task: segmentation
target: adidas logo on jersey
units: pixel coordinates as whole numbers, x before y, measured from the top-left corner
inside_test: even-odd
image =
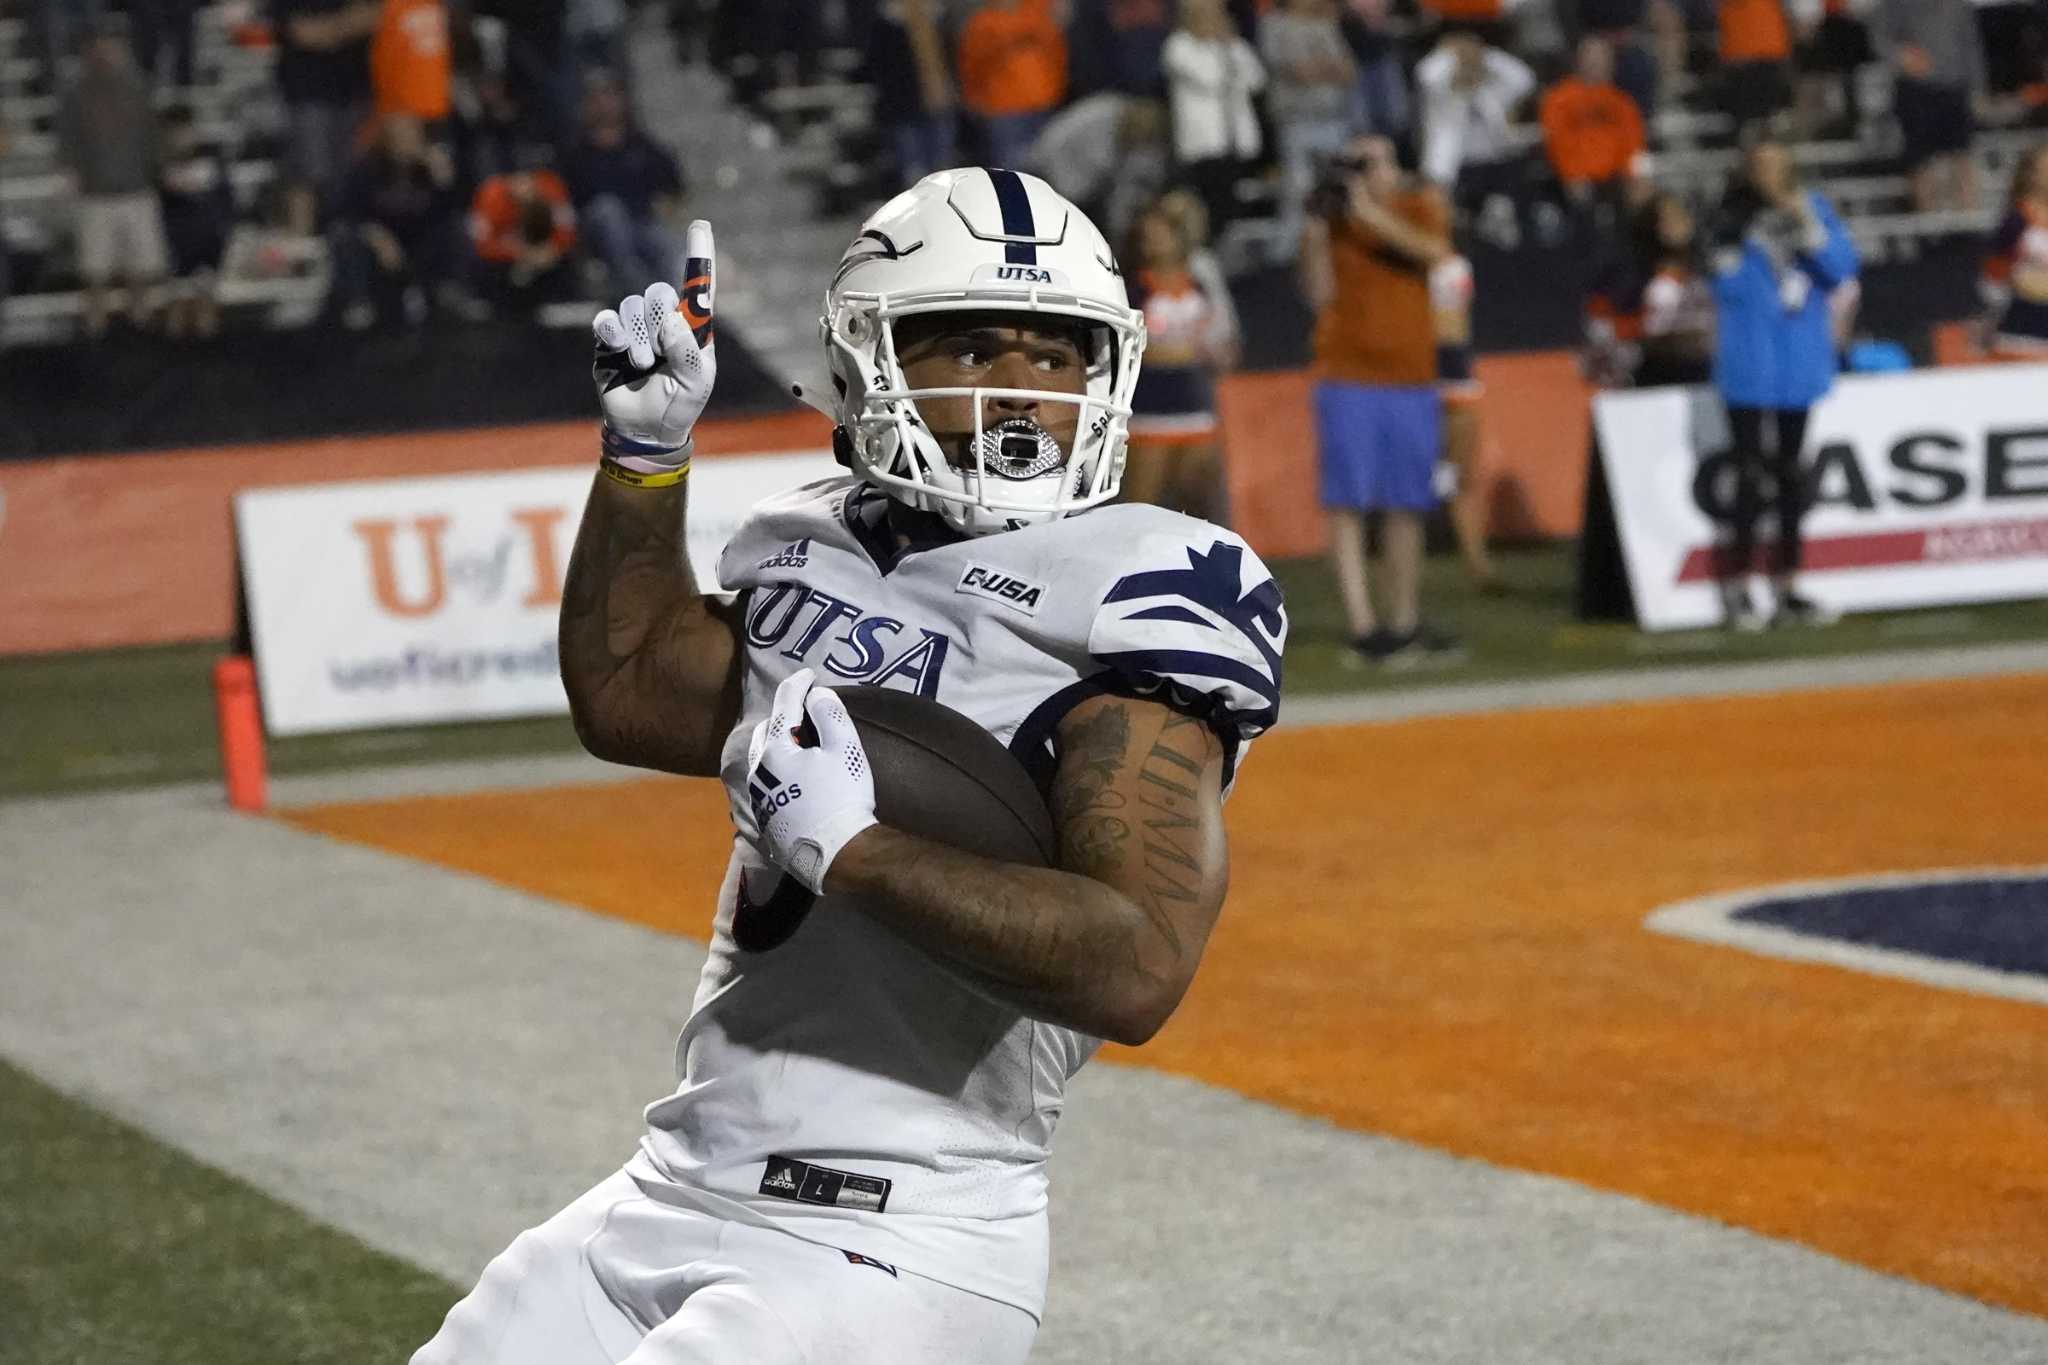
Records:
[[[757,567],[757,571],[777,569],[800,569],[808,566],[810,538],[806,537],[793,542],[775,555],[763,560]]]
[[[988,597],[1029,615],[1036,616],[1044,592],[1044,588],[998,570],[971,563],[964,572],[956,588],[957,592]]]
[[[765,1178],[762,1185],[763,1190],[780,1190],[794,1193],[800,1188],[790,1169],[786,1167],[779,1167]]]

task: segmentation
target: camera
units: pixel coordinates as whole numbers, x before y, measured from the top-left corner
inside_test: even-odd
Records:
[[[1353,157],[1338,157],[1328,163],[1307,196],[1307,209],[1311,216],[1338,219],[1346,213],[1349,200],[1349,184],[1353,177],[1366,173],[1371,168],[1365,160]]]

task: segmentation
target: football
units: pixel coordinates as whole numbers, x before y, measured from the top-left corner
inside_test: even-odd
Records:
[[[996,860],[1040,866],[1053,866],[1058,846],[1049,810],[1023,765],[987,731],[959,711],[909,692],[874,686],[835,687],[854,722],[872,768],[878,820],[893,828]],[[778,947],[796,932],[814,901],[812,894],[794,878],[785,878],[764,903],[743,905],[732,924],[733,941],[745,951],[762,952]],[[807,721],[797,734],[801,743],[815,743]]]

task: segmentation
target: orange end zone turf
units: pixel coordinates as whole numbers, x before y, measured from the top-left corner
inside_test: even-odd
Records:
[[[1273,736],[1257,745],[1229,812],[1235,866],[1231,899],[1187,1004],[1153,1045],[1111,1058],[1179,1073],[1346,1126],[1648,1199],[2022,1311],[2048,1313],[2048,1009],[1667,938],[1641,927],[1648,912],[1679,899],[1794,880],[1920,869],[2048,863],[2045,679],[2018,678],[1432,720]],[[323,807],[289,815],[298,826],[459,869],[607,914],[702,939],[728,841],[723,796],[712,782],[654,782]]]

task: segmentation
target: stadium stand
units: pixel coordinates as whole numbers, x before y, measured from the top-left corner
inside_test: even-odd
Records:
[[[630,42],[590,14],[616,5],[564,4],[574,45],[556,77],[572,82],[590,59],[630,53],[629,85],[640,122],[680,160],[688,215],[712,218],[731,261],[724,302],[731,325],[784,383],[809,367],[818,270],[899,179],[876,112],[892,95],[875,82],[869,39],[880,0],[766,8],[716,0],[644,0],[634,8]],[[1995,7],[2008,35],[1982,110],[1996,121],[1973,144],[1984,199],[1969,210],[1916,212],[1890,100],[1894,69],[1882,53],[1845,71],[1854,99],[1820,91],[1814,108],[1777,115],[1804,175],[1840,206],[1869,264],[1908,266],[1960,252],[1994,226],[2013,170],[2048,120],[2042,80],[2048,22],[2038,9]],[[336,323],[335,272],[327,238],[286,231],[278,203],[287,129],[275,82],[276,53],[261,0],[220,0],[195,10],[191,86],[160,85],[159,107],[189,107],[202,146],[225,160],[238,213],[217,285],[228,332],[263,332]],[[13,292],[0,306],[0,347],[64,346],[81,336],[84,308],[76,267],[76,195],[60,163],[55,126],[63,73],[50,70],[43,5],[16,0],[0,16],[0,224]],[[1468,199],[1459,234],[1481,277],[1477,330],[1482,350],[1557,344],[1556,320],[1574,317],[1600,253],[1565,250],[1532,99],[1514,111],[1512,172]],[[1248,364],[1300,362],[1300,304],[1285,266],[1293,253],[1276,137],[1266,136],[1264,158],[1223,188],[1231,209],[1215,247],[1246,311]],[[1653,183],[1704,209],[1718,197],[1736,157],[1737,124],[1722,102],[1713,6],[1691,6],[1681,69],[1658,71],[1647,139]],[[510,154],[535,165],[558,159],[559,148],[531,136],[533,97],[490,0],[454,6],[455,140],[464,151],[508,125]],[[1061,8],[1075,34],[1067,102],[1108,91],[1145,96],[1144,33],[1113,31],[1145,8],[1068,0]],[[1412,113],[1414,66],[1437,45],[1440,8],[1377,0],[1332,4],[1361,71],[1401,71]],[[1581,0],[1530,0],[1488,23],[1488,32],[1550,84],[1569,71]],[[539,321],[574,331],[611,287],[584,251],[569,292],[539,309]],[[1890,305],[1919,327],[1969,311],[1944,290]],[[979,4],[933,2],[930,8],[950,44]],[[1092,49],[1104,36],[1137,44],[1137,66],[1117,67]],[[962,160],[983,155],[975,121],[964,117],[955,83]],[[1361,92],[1361,121],[1395,120],[1384,92]],[[1661,40],[1644,25],[1618,34],[1628,52],[1645,55]],[[1269,3],[1231,5],[1238,28],[1252,38]],[[1544,289],[1490,290],[1488,278],[1545,279]],[[465,198],[487,168],[465,164]],[[1831,20],[1864,7],[1831,5]]]

